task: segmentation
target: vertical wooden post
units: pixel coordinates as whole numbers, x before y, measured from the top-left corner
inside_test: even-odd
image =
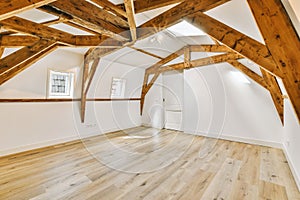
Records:
[[[86,103],[86,98],[85,87],[85,83],[87,79],[89,70],[89,65],[90,61],[85,58],[84,61],[83,71],[82,78],[82,82],[81,99],[81,121],[83,124],[85,119]]]
[[[184,49],[184,68],[190,68],[191,62],[191,53],[189,45],[188,47],[187,45]]]

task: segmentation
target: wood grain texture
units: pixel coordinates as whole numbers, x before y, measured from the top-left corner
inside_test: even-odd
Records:
[[[228,53],[224,54],[215,56],[208,57],[190,61],[190,63],[186,69],[185,64],[184,62],[160,67],[161,68],[157,69],[157,72],[161,72],[160,73],[174,70],[178,70],[189,69],[204,66],[215,64],[219,63],[226,62],[229,60],[238,59],[242,58],[239,54],[235,53]]]
[[[170,5],[177,3],[183,2],[183,0],[154,0],[156,1],[150,0],[138,0],[134,2],[135,12],[138,13],[144,12],[150,10],[151,10],[162,7]]]
[[[29,67],[35,63],[39,60],[46,56],[58,48],[58,45],[49,41],[49,43],[44,43],[49,46],[41,46],[38,52],[33,50],[33,52],[30,52],[27,58],[22,61],[23,60],[19,60],[20,63],[14,66],[10,66],[10,68],[11,69],[7,70],[0,75],[0,85],[4,84],[7,81],[11,79]],[[18,54],[15,55],[15,56],[19,57],[18,56],[22,57],[22,55],[25,52],[21,49]],[[30,50],[31,48],[26,47],[22,49],[28,49]],[[38,45],[39,45],[39,43],[35,44]],[[17,60],[19,59],[14,59]],[[0,61],[1,63],[1,59]]]
[[[142,127],[135,128],[92,137],[25,152],[0,158],[0,196],[4,199],[71,199],[75,200],[90,199],[144,199],[148,200],[183,199],[267,199],[277,200],[300,199],[300,194],[297,189],[282,150],[242,143],[212,139],[215,147],[204,157],[199,157],[199,150],[207,147],[204,137],[188,135],[181,132],[164,129],[160,130]],[[155,168],[163,162],[174,159],[162,168]],[[145,173],[142,169],[146,169],[150,165],[154,170]],[[175,155],[182,151],[182,156]],[[127,155],[121,152],[132,152]],[[112,164],[117,168],[109,168]],[[123,170],[133,170],[129,172]]]
[[[123,16],[123,17],[127,18],[127,15],[125,11],[118,6],[114,4],[107,0],[93,0],[91,1],[102,7],[103,9],[113,13],[119,16]]]
[[[54,3],[40,8],[44,11],[57,15],[63,14],[64,17],[70,18],[70,20],[69,21],[91,30],[98,33],[99,34],[103,34],[117,40],[128,40],[122,36],[118,34],[121,33],[125,31],[126,29],[114,25],[109,22],[105,21],[102,18],[104,17],[99,17],[99,13],[97,12],[99,8],[85,1],[84,0],[84,4],[88,4],[87,7],[74,7],[78,5],[73,5],[74,2],[66,1],[67,2],[58,1]],[[94,16],[90,14],[91,12],[95,14]],[[78,2],[79,3],[83,1]]]
[[[13,16],[14,15],[24,11],[42,6],[55,1],[57,0],[21,0],[23,1],[17,0],[5,0],[0,2],[0,20],[3,20]]]
[[[3,78],[2,75],[11,70],[15,67],[19,65],[34,56],[44,51],[54,45],[55,45],[55,41],[43,40],[41,40],[32,46],[25,47],[7,56],[0,60],[0,73],[1,79]]]
[[[127,28],[129,27],[127,22],[121,18],[102,9],[86,1],[82,0],[59,0],[49,5],[57,8],[73,16],[74,16],[78,17],[87,21],[90,19],[95,19],[99,24],[101,26],[116,33],[119,33],[114,31],[112,31],[116,28],[110,25],[114,25],[118,27]]]
[[[275,62],[277,66],[282,72],[283,76],[280,76],[283,80],[286,89],[291,102],[298,117],[299,122],[300,124],[300,60],[298,59],[300,52],[300,43],[299,38],[296,31],[293,27],[293,25],[281,1],[279,0],[267,0],[263,1],[247,0],[250,7],[265,41],[267,47],[271,53]]]
[[[206,11],[223,4],[229,1],[230,0],[208,0],[198,1],[186,0],[178,5],[146,22],[138,27],[138,38],[141,39],[145,38],[156,33],[165,29],[179,22],[186,16],[194,13],[198,11]]]
[[[3,47],[0,43],[0,59],[1,59],[5,49],[5,47]]]
[[[103,36],[97,35],[74,35],[70,40],[66,41],[66,40],[61,42],[63,43],[67,42],[68,46],[64,46],[66,47],[70,47],[74,48],[79,47],[96,47],[101,46],[102,48],[121,47],[123,43],[118,41],[108,39],[108,37],[101,35]],[[5,35],[1,37],[0,38],[0,45],[4,47],[16,47],[29,46],[39,41],[40,38],[38,37],[27,35]]]
[[[131,35],[131,39],[132,41],[136,41],[137,39],[137,34],[135,18],[134,5],[133,0],[124,0],[124,3],[127,15],[128,22],[130,29]]]
[[[266,46],[249,37],[222,23],[206,15],[201,12],[198,12],[183,18],[195,26],[199,28],[209,35],[221,42],[225,45],[249,59],[256,63],[268,71],[282,78],[281,70],[277,66],[274,61],[271,54]]]
[[[130,48],[145,54],[155,58],[162,59],[163,59],[163,58],[155,54],[149,52],[145,50],[131,46],[130,47]]]

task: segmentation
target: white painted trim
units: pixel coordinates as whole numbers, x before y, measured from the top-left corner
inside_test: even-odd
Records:
[[[223,133],[224,134],[214,134],[210,133],[198,132],[186,130],[185,131],[184,133],[195,135],[203,136],[205,137],[219,139],[227,140],[237,142],[245,143],[249,144],[265,146],[274,148],[278,148],[282,149],[282,144],[277,142],[269,141],[258,140],[249,138],[240,137],[228,135]]]
[[[286,158],[288,162],[288,164],[290,168],[292,173],[297,186],[300,193],[300,176],[297,172],[294,164],[289,153],[285,144],[281,145],[284,147],[282,148]]]

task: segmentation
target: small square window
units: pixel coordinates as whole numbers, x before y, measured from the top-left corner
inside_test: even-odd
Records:
[[[126,81],[127,80],[118,78],[114,78],[112,79],[111,90],[111,98],[124,98],[125,92],[125,85]]]
[[[73,85],[74,79],[74,73],[66,72],[61,72],[49,70],[48,89],[48,97],[71,97],[73,96],[74,84]]]

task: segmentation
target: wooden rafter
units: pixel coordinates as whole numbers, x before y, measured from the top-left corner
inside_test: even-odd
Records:
[[[60,18],[48,21],[41,23],[43,25],[48,26],[60,23],[68,22],[68,20],[64,18],[61,18],[60,16]],[[5,31],[7,32],[2,32],[1,35],[8,35],[15,34],[18,32],[12,31]]]
[[[237,69],[244,73],[246,75],[253,80],[259,84],[263,87],[269,90],[269,89],[264,78],[260,76],[256,73],[238,61],[236,60],[228,60],[227,62]]]
[[[13,17],[8,19],[7,19],[0,22],[0,24],[1,24],[8,29],[12,29],[21,32],[33,35],[39,37],[57,41],[58,42],[69,45],[76,46],[97,46],[101,44],[109,46],[119,46],[122,44],[117,41],[113,40],[113,42],[109,42],[112,40],[108,40],[108,36],[75,36],[71,34],[43,25],[27,20],[17,17]],[[12,37],[19,37],[17,36],[11,36]],[[10,37],[10,36],[6,36],[6,37]]]
[[[136,25],[134,15],[134,7],[133,0],[124,0],[125,7],[127,15],[129,25],[131,34],[131,37],[132,41],[136,41],[137,39]]]
[[[137,0],[135,1],[134,2],[135,12],[138,13],[139,13],[151,10],[158,8],[159,8],[170,5],[182,2],[185,0],[157,0],[153,1],[145,0]],[[118,5],[122,8],[126,7],[125,6],[124,4],[120,4],[122,5]]]
[[[82,19],[87,19],[88,15],[90,18],[94,17],[97,21],[108,22],[122,28],[127,28],[129,27],[127,22],[121,18],[106,11],[102,9],[101,9],[94,5],[84,0],[59,0],[55,2],[50,4],[50,5],[62,10],[74,16],[74,15],[81,18]]]
[[[171,61],[180,56],[184,53],[184,48],[182,48],[180,49],[166,57],[166,58],[163,59],[146,69],[146,72],[147,74],[156,73],[157,68],[158,69],[165,64]]]
[[[100,34],[103,34],[112,38],[123,41],[128,39],[123,37],[118,34],[121,33],[127,30],[122,28],[114,25],[99,18],[99,13],[94,15],[95,16],[91,15],[92,10],[94,12],[93,13],[100,9],[97,7],[87,2],[89,6],[85,7],[82,7],[78,8],[73,5],[73,3],[76,5],[76,3],[72,2],[66,1],[62,1],[64,2],[59,1],[49,5],[41,7],[40,9],[46,12],[53,14],[57,16],[63,15],[64,18],[69,18],[69,23],[72,22],[72,24],[76,24],[91,30]],[[92,9],[91,11],[88,9]]]
[[[265,80],[267,84],[267,86],[273,101],[278,114],[283,125],[284,121],[284,99],[277,81],[275,76],[274,76],[263,69],[261,69],[261,71]]]
[[[0,60],[4,52],[5,48],[1,46],[1,43],[0,46]]]
[[[29,34],[40,37],[58,41],[68,44],[72,43],[73,35],[70,34],[56,29],[39,24],[19,17],[11,17],[0,22],[6,29],[11,29],[20,32]]]
[[[212,0],[196,1],[186,0],[178,5],[150,20],[138,27],[138,39],[146,38],[147,37],[165,29],[179,22],[186,16],[194,13],[198,11],[206,11],[225,3],[231,0]]]
[[[142,49],[131,46],[130,47],[130,48],[145,54],[155,58],[162,59],[163,59],[163,58],[155,54],[149,52]]]
[[[232,28],[206,15],[201,12],[198,12],[183,18],[195,26],[198,27],[209,35],[213,37],[227,46],[232,49],[261,66],[268,71],[282,78],[282,73],[281,71],[274,62],[273,58],[268,49],[264,45],[249,37],[244,34],[239,32]]]
[[[281,76],[289,97],[300,122],[300,60],[298,59],[300,52],[300,45],[299,38],[288,15],[285,10],[284,6],[280,0],[267,0],[261,1],[247,0],[250,7],[265,41],[266,45],[270,52],[277,66],[283,75]],[[276,86],[275,82],[274,84],[275,88]],[[276,100],[274,103],[276,104]],[[277,103],[280,105],[281,103]]]
[[[2,0],[0,3],[0,20],[3,20],[11,17],[14,15],[24,11],[42,6],[50,3],[55,1],[57,0],[21,0],[23,1],[17,0],[12,0],[6,1],[8,0]]]
[[[51,52],[51,50],[53,50],[55,45],[55,41],[45,40],[41,40],[32,46],[25,47],[5,57],[0,60],[0,85],[2,84],[16,75],[38,60],[42,57],[47,53]]]
[[[114,4],[107,0],[90,0],[93,2],[102,7],[103,9],[113,13],[119,16],[123,16],[123,17],[127,18],[127,15],[125,11],[118,6]]]
[[[232,50],[227,47],[223,45],[190,45],[189,48],[190,48],[192,52],[233,52],[233,50]]]
[[[72,37],[68,44],[71,45],[68,47],[97,47],[100,45],[104,48],[114,48],[121,47],[123,43],[122,43],[118,41],[112,41],[108,39],[104,36],[97,36],[89,35],[87,36],[77,35]],[[38,37],[26,35],[26,36],[22,35],[6,36],[7,35],[0,37],[0,45],[6,47],[16,47],[29,46],[33,44],[39,40],[40,38]]]
[[[42,11],[58,17],[63,20],[64,20],[64,23],[75,28],[79,29],[92,34],[98,35],[99,33],[92,30],[82,24],[76,24],[81,21],[75,19],[70,15],[66,13],[56,9],[48,5],[45,5],[38,8],[38,9]]]
[[[226,62],[229,60],[233,60],[242,58],[243,57],[236,53],[229,53],[225,54],[198,59],[190,61],[189,67],[185,68],[185,66],[186,66],[184,62],[180,63],[173,64],[171,65],[160,67],[157,71],[161,73],[174,70],[190,69],[192,68],[210,65],[219,63]]]

